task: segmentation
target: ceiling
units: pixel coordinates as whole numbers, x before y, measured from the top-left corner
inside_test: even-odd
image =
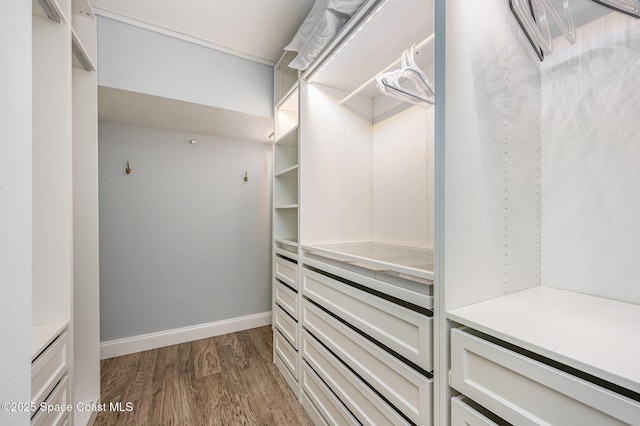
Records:
[[[98,13],[105,11],[112,17],[116,15],[136,21],[198,39],[233,51],[241,55],[275,63],[282,54],[282,49],[292,38],[313,5],[314,0],[129,0],[89,0]]]

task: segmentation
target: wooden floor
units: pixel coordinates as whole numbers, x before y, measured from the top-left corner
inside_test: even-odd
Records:
[[[95,425],[311,425],[311,422],[272,362],[272,329],[268,326],[211,338],[105,360],[101,361],[101,399],[103,403],[118,402],[133,402],[132,412],[100,412]]]

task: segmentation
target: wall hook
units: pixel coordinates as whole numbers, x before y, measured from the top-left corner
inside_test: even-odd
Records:
[[[245,183],[246,182],[248,181],[248,176],[247,171],[245,171],[245,175],[243,179]]]
[[[131,167],[130,169],[130,164],[128,160],[127,162],[127,166],[125,170],[126,174],[130,174],[132,171]]]

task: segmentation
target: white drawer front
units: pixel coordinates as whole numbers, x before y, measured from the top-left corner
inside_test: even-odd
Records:
[[[290,286],[296,289],[298,288],[297,284],[296,273],[297,265],[294,263],[284,259],[280,257],[276,257],[275,268],[275,273],[277,278],[278,278]]]
[[[380,342],[427,371],[432,371],[432,318],[409,309],[387,300],[380,298],[310,270],[303,269],[303,294]]]
[[[405,415],[415,423],[421,425],[432,425],[432,381],[408,366],[404,363],[351,329],[333,318],[321,309],[306,300],[303,301],[302,320],[304,327],[320,340],[335,354]]]
[[[328,259],[325,257],[319,257],[312,254],[304,258],[304,263],[308,265],[354,282],[364,286],[424,308],[433,309],[433,285],[432,281],[413,277],[409,278],[402,278],[409,276],[405,275],[396,276],[383,272],[366,269],[366,265],[357,266],[352,263],[347,263]],[[415,282],[416,279],[423,282]]]
[[[640,403],[517,353],[504,348],[461,330],[455,328],[451,333],[451,386],[512,424],[523,425],[549,424],[558,425],[595,425],[638,424],[640,417]]]
[[[49,411],[38,411],[32,420],[31,424],[35,426],[54,426],[63,425],[68,421],[69,417],[72,413],[68,411],[65,411],[52,409]],[[51,394],[44,402],[49,406],[58,406],[71,404],[69,396],[69,377],[65,376]]]
[[[274,320],[276,327],[293,346],[294,348],[298,349],[298,341],[297,322],[282,309],[277,305],[274,314]]]
[[[315,410],[322,420],[322,423],[335,426],[350,425],[359,425],[359,423],[330,390],[318,377],[306,363],[303,363],[301,374],[303,397],[307,397],[312,404],[312,409],[307,411],[313,413]]]
[[[298,314],[297,293],[280,282],[276,280],[275,285],[275,299],[277,304],[295,318],[298,319]]]
[[[497,424],[465,403],[463,397],[455,397],[451,399],[451,426],[498,426]]]
[[[276,330],[274,333],[274,350],[276,354],[280,357],[286,367],[294,378],[297,380],[299,376],[299,363],[298,356],[297,352],[285,338]]]
[[[31,401],[38,405],[43,401],[60,379],[68,371],[69,365],[69,333],[65,331],[46,349],[32,362],[31,383]]]
[[[303,351],[303,357],[313,369],[334,393],[362,424],[373,425],[399,425],[410,424],[339,361],[325,349],[311,336],[305,331],[303,335],[302,347]]]

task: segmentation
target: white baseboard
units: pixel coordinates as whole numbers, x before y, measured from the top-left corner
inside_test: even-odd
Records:
[[[272,314],[271,311],[262,313],[235,318],[176,329],[102,342],[100,346],[100,358],[105,359],[153,349],[221,335],[249,329],[263,326],[270,325],[272,321]]]

